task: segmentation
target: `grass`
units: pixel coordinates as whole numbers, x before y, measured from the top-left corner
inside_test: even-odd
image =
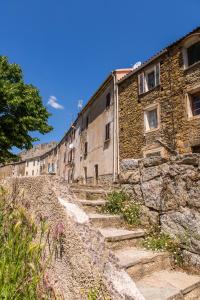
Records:
[[[5,192],[1,189],[0,202],[0,299],[9,300],[18,300],[24,299],[28,300],[41,299],[53,299],[51,292],[48,292],[43,284],[44,275],[47,262],[44,258],[44,237],[46,229],[46,223],[42,220],[38,226],[24,208],[22,207],[14,201],[6,202]]]
[[[131,201],[129,196],[122,191],[116,192],[118,191],[114,191],[108,195],[106,199],[106,204],[102,207],[101,212],[105,213],[116,214],[121,214],[123,217],[126,223],[130,225],[136,225],[134,226],[140,225],[140,204],[137,202],[132,200]]]

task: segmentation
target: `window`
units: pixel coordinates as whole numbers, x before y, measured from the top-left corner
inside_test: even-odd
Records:
[[[148,69],[144,72],[138,75],[138,84],[139,94],[142,94],[149,91],[153,89],[160,84],[160,63],[159,63]]]
[[[192,65],[197,62],[200,61],[200,42],[198,42],[194,44],[187,48],[188,64],[188,66]]]
[[[29,162],[27,160],[26,164],[28,168],[29,165]]]
[[[28,171],[26,171],[26,176],[28,176]]]
[[[35,159],[33,162],[33,166],[35,166]]]
[[[87,116],[86,119],[86,130],[88,128],[89,122],[89,116]]]
[[[108,123],[107,125],[106,123],[105,132],[105,141],[111,140],[110,139],[110,123]]]
[[[109,92],[106,97],[106,109],[109,109],[110,107],[111,100],[111,96]]]
[[[192,94],[188,94],[186,95],[187,97],[187,101],[188,113],[188,117],[191,118],[195,117],[196,116],[200,116],[200,92]]]
[[[72,162],[73,158],[73,149],[71,149],[68,155],[68,162]]]
[[[145,130],[146,132],[149,131],[156,129],[157,129],[159,124],[158,123],[158,105],[157,107],[153,106],[155,107],[150,107],[150,108],[145,110],[144,115]]]
[[[84,156],[87,156],[88,152],[88,144],[89,143],[85,142],[84,149]]]
[[[32,170],[32,176],[34,176],[34,170]]]
[[[200,115],[200,93],[196,94],[195,94],[191,96],[191,104],[192,112],[193,116]]]
[[[193,146],[192,149],[192,153],[200,153],[200,145],[195,145],[197,146]]]

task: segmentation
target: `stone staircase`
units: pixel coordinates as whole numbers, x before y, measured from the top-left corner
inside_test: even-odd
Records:
[[[118,259],[120,264],[128,273],[134,281],[139,290],[146,300],[196,300],[200,299],[200,276],[190,275],[182,271],[177,271],[172,268],[169,254],[164,252],[155,252],[144,249],[140,246],[141,242],[145,235],[145,231],[142,229],[127,229],[120,215],[99,214],[99,208],[105,204],[106,195],[110,190],[99,186],[95,187],[89,186],[75,186],[70,187],[71,192],[76,196],[77,200],[89,217],[91,224],[99,230],[103,236],[107,245],[115,254]]]

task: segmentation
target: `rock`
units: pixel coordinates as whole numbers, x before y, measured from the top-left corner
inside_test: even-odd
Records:
[[[152,166],[154,167],[143,168],[142,173],[141,171],[142,176],[142,180],[143,182],[148,181],[152,179],[161,175],[162,173],[161,169],[157,166]]]
[[[139,164],[139,160],[137,159],[125,159],[121,161],[120,167],[121,171],[123,171],[134,170],[138,168]]]
[[[168,160],[162,157],[156,156],[158,157],[151,157],[143,159],[143,163],[145,167],[148,167],[160,165],[166,162]]]
[[[192,155],[187,154],[189,155],[185,155],[181,160],[176,163],[180,164],[191,165],[197,166],[199,165],[199,161],[200,157],[199,155],[190,154]]]
[[[163,187],[162,188],[163,182],[163,181],[161,177],[157,177],[159,178],[153,179],[151,180],[146,182],[142,182],[141,187],[143,195],[144,202],[147,207],[152,208],[153,208],[158,211],[163,207],[162,195],[162,191]]]

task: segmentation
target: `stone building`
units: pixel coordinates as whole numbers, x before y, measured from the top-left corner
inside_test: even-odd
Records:
[[[119,138],[120,158],[138,158],[155,155],[168,156],[171,154],[180,153],[200,152],[200,28],[197,28],[179,40],[168,46],[139,67],[128,74],[119,82]]]

